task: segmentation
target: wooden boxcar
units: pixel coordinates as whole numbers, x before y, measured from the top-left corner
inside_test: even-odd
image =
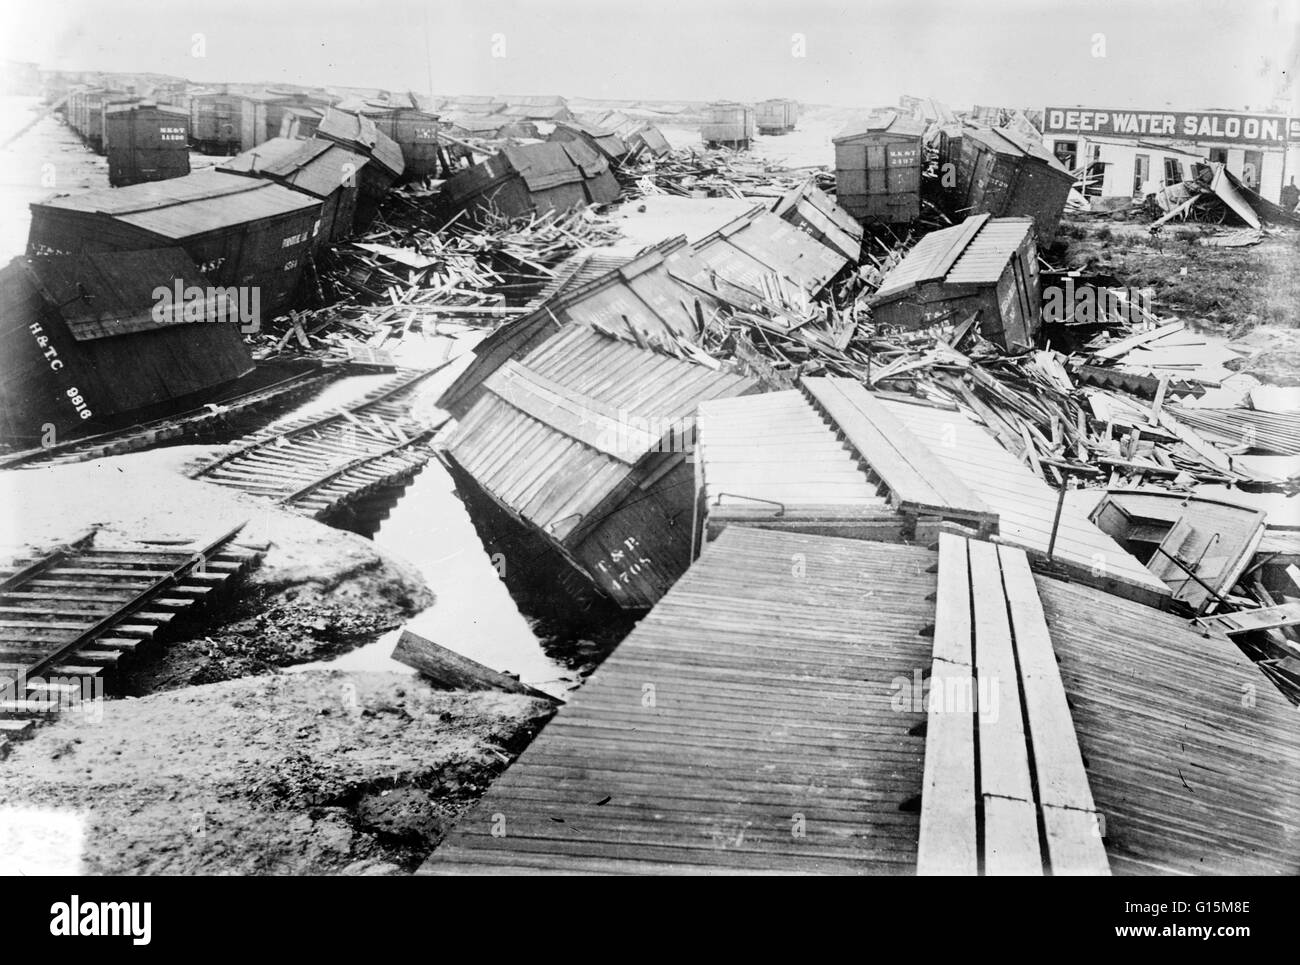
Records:
[[[438,135],[440,124],[439,115],[414,107],[394,106],[386,108],[373,108],[365,111],[380,132],[397,144],[401,152],[404,166],[402,180],[409,181],[437,177],[443,173]]]
[[[932,325],[962,323],[976,311],[980,333],[1010,352],[1031,349],[1040,324],[1041,306],[1034,220],[1027,217],[995,219],[988,215],[976,215],[955,226],[928,233],[885,278],[870,303],[874,323],[912,330]]]
[[[80,255],[14,259],[0,274],[0,428],[7,443],[27,448],[57,439],[105,430],[127,412],[141,419],[183,399],[201,403],[196,393],[247,374],[253,367],[237,323],[219,311],[219,301],[198,302],[188,322],[175,314],[157,313],[156,288],[207,288],[209,283],[181,248],[161,248],[146,251],[85,253]]]
[[[860,261],[863,228],[848,212],[813,184],[811,180],[781,196],[773,205],[772,213],[789,222],[827,247],[837,251],[855,265]]]
[[[995,217],[1028,216],[1035,220],[1040,240],[1049,244],[1054,238],[1074,178],[1055,156],[1042,145],[1009,128],[994,129],[968,125],[962,130],[960,162],[958,172],[958,213],[962,215],[987,213]]]
[[[562,211],[578,205],[614,202],[619,196],[618,185],[605,159],[581,140],[507,146],[499,153],[450,178],[442,188],[443,203],[451,210],[469,208],[479,211],[495,210],[512,217],[555,210]]]
[[[920,214],[920,179],[923,160],[922,137],[926,128],[921,122],[893,111],[883,111],[849,125],[834,139],[838,204],[863,223],[900,224],[914,220]]]
[[[627,156],[629,152],[628,144],[622,138],[611,130],[605,129],[576,120],[556,123],[547,140],[558,142],[580,140],[596,150],[612,164],[620,164]]]
[[[277,136],[284,138],[308,138],[314,136],[323,117],[323,110],[314,107],[290,106],[283,110]]]
[[[27,253],[33,256],[182,247],[215,285],[258,289],[263,318],[280,306],[293,294],[306,260],[318,244],[321,225],[321,201],[280,185],[210,170],[162,182],[145,183],[118,189],[103,189],[31,205],[32,217]]]
[[[239,151],[241,143],[242,99],[240,95],[221,91],[202,91],[190,96],[190,126],[192,143],[196,149],[206,154],[229,155]]]
[[[485,381],[484,390],[447,444],[449,457],[470,481],[545,546],[553,550],[621,608],[650,608],[690,565],[694,470],[692,464],[695,410],[698,402],[755,391],[755,381],[649,350],[583,326],[570,327],[518,361],[508,361]]]
[[[142,102],[135,104],[108,105],[103,110],[110,185],[120,187],[150,181],[158,181],[184,176],[190,173],[188,133],[189,127],[189,113],[186,109]]]
[[[318,138],[331,141],[368,158],[368,162],[361,172],[354,222],[357,230],[362,230],[371,223],[378,212],[380,204],[392,185],[400,179],[404,171],[404,162],[401,149],[397,143],[378,129],[374,121],[362,115],[341,111],[332,107],[326,109],[316,132]]]
[[[342,241],[353,233],[355,211],[362,171],[369,158],[332,142],[316,138],[301,140],[274,138],[217,166],[219,171],[269,180],[321,200],[321,241],[332,243]]]
[[[798,116],[798,102],[787,99],[771,99],[760,102],[756,107],[756,125],[759,134],[782,135],[795,130]]]
[[[701,139],[707,148],[726,147],[741,150],[748,149],[757,133],[755,114],[753,107],[735,102],[714,102],[704,108],[704,118],[701,128]]]

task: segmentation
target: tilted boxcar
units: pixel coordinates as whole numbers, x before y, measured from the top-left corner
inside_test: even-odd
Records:
[[[622,608],[650,608],[690,565],[694,469],[692,463],[696,406],[703,400],[742,395],[757,389],[756,381],[649,350],[580,325],[566,329],[518,361],[508,361],[485,381],[482,392],[447,443],[458,490],[480,493],[573,574],[581,575]]]
[[[418,108],[398,105],[385,108],[370,108],[364,112],[374,123],[379,132],[385,135],[398,145],[402,156],[404,168],[402,179],[410,181],[439,176],[442,171],[439,150],[438,132],[440,124],[438,115]]]
[[[555,210],[561,211],[588,203],[609,203],[619,198],[619,188],[606,160],[586,143],[576,140],[511,146],[449,179],[442,188],[443,201],[450,209],[469,208],[479,211],[494,210],[511,217]]]
[[[748,149],[757,132],[754,108],[735,102],[716,102],[705,106],[700,138],[707,147],[727,147],[742,150]]]
[[[180,248],[161,248],[144,251],[90,253],[15,259],[0,272],[0,428],[7,443],[29,448],[75,434],[92,434],[115,424],[115,418],[130,413],[136,420],[165,413],[159,409],[203,402],[197,393],[247,374],[253,366],[237,320],[219,297],[207,298],[208,281]],[[172,290],[203,289],[205,298],[193,300],[189,315],[161,310],[158,289]]]
[[[795,130],[798,114],[798,102],[787,99],[771,99],[760,102],[756,107],[756,123],[758,132],[762,134],[781,135]]]
[[[305,140],[274,138],[217,166],[219,171],[273,181],[321,200],[321,242],[340,242],[352,234],[361,173],[369,159],[332,142],[316,138]]]
[[[1075,178],[1051,152],[1041,144],[1010,128],[995,129],[968,125],[962,130],[960,163],[958,173],[957,213],[961,215],[988,213],[995,217],[1028,216],[1035,220],[1040,240],[1046,244],[1054,240],[1061,215]]]
[[[135,104],[110,105],[105,107],[104,116],[110,185],[118,187],[150,181],[161,181],[190,174],[188,133],[189,113],[186,109],[142,102]]]
[[[305,261],[320,241],[321,201],[280,185],[226,173],[209,170],[166,181],[141,184],[119,189],[103,189],[31,205],[32,217],[27,253],[33,256],[119,250],[126,251],[179,246],[185,250],[214,285],[256,289],[263,317],[283,304],[294,292]]]
[[[574,120],[556,124],[548,139],[557,142],[581,140],[599,152],[612,164],[616,165],[622,162],[629,153],[629,149],[622,137],[612,131]]]
[[[196,149],[206,154],[228,155],[240,151],[241,139],[242,105],[241,96],[223,91],[201,91],[190,96],[190,122],[192,142]]]
[[[978,214],[955,226],[928,233],[886,277],[870,302],[873,322],[911,330],[931,325],[964,323],[973,312],[978,312],[979,333],[1009,351],[1022,351],[1032,347],[1040,325],[1041,302],[1034,220],[1028,217],[998,218]]]
[[[371,118],[327,107],[316,132],[318,138],[331,141],[357,153],[365,155],[369,160],[361,173],[354,223],[357,230],[361,230],[371,223],[378,212],[379,206],[392,185],[400,179],[404,171],[404,162],[401,149],[390,137],[380,131]]]
[[[836,163],[836,195],[839,205],[861,221],[888,224],[906,223],[918,217],[920,212],[920,179],[923,160],[922,139],[925,127],[921,122],[893,111],[883,111],[849,125],[834,140]]]

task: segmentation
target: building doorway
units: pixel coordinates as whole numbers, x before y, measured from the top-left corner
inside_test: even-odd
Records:
[[[1135,154],[1134,160],[1133,195],[1138,196],[1143,195],[1143,189],[1150,177],[1150,156],[1146,154]]]

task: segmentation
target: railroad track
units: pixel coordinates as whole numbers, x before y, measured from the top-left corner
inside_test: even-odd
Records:
[[[338,376],[337,370],[314,369],[213,404],[165,418],[40,448],[0,454],[0,469],[74,463],[143,450],[171,440],[199,435],[212,430],[236,417],[242,417],[270,405],[281,404],[311,390],[318,389]]]
[[[169,632],[226,596],[230,589],[259,560],[265,549],[237,543],[242,524],[218,536],[192,545],[143,544],[124,548],[95,548],[95,531],[40,555],[13,560],[0,571],[0,758],[7,752],[9,742],[29,735],[38,720],[113,691],[119,671],[153,649]]]
[[[193,472],[192,477],[266,498],[317,519],[378,489],[411,478],[433,455],[426,444],[440,426],[420,421],[411,414],[410,396],[421,382],[445,365],[419,372],[403,372],[347,407],[263,429],[236,443],[233,450]]]

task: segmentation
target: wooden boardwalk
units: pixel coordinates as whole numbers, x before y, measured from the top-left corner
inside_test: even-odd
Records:
[[[911,699],[931,661],[935,553],[917,547],[731,527],[725,530],[467,815],[422,868],[423,873],[910,873],[915,869],[924,749],[924,702]]]

